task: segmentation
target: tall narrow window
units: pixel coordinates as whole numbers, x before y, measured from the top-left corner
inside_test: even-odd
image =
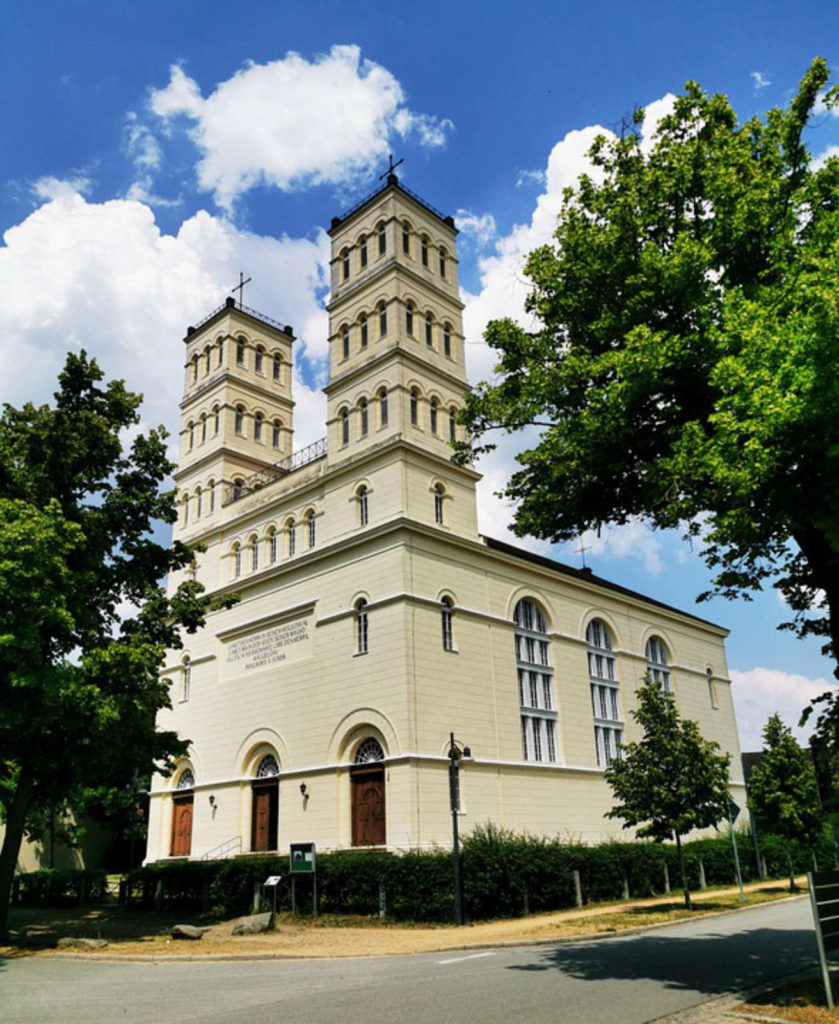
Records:
[[[314,511],[308,512],[307,521],[308,545],[310,549],[315,547],[316,541],[316,519]]]
[[[189,522],[189,499],[188,495],[184,495],[182,502],[182,523],[184,527],[188,526]]]
[[[259,566],[259,550],[258,539],[256,535],[253,535],[250,541],[251,557],[251,569],[255,572]]]
[[[421,236],[421,262],[423,267],[428,267],[428,238],[425,236]]]
[[[618,754],[623,738],[623,725],[612,640],[607,626],[600,620],[595,619],[588,626],[586,632],[588,666],[589,670],[596,753],[598,766],[606,768]]]
[[[264,351],[261,346],[256,349],[255,358],[255,370],[258,374],[263,372]]]
[[[406,332],[409,336],[413,336],[414,324],[414,308],[413,303],[409,301],[406,305]]]
[[[672,684],[667,653],[663,643],[659,637],[653,636],[646,643],[647,670],[651,679],[658,683],[662,690],[666,692],[672,692]]]
[[[557,761],[556,746],[556,717],[552,671],[550,664],[550,644],[544,615],[536,603],[524,598],[517,605],[514,612],[515,632],[515,645],[521,718],[523,756],[525,761],[552,762]]]
[[[362,485],[357,492],[359,524],[363,527],[368,525],[369,519],[369,493],[367,487]]]
[[[191,420],[188,425],[188,446],[191,451],[194,445],[194,425]]]
[[[240,435],[243,434],[244,420],[244,407],[240,406],[237,406],[235,412],[235,432]]]
[[[185,702],[190,699],[191,683],[191,665],[189,657],[184,657],[182,665],[182,684],[181,701]]]
[[[244,490],[244,481],[240,478],[234,478],[233,483],[233,499],[236,500],[242,497]]]
[[[405,255],[410,255],[410,226],[406,221],[402,226],[402,250]]]
[[[367,601],[363,599],[359,599],[356,603],[355,608],[356,616],[356,649],[358,654],[366,654],[369,650],[368,620]]]
[[[201,422],[201,443],[206,442],[207,432],[207,419],[206,414],[202,414],[200,422]]]
[[[198,376],[198,367],[199,359],[198,355],[194,355],[192,362],[192,381],[193,383],[197,382]]]
[[[444,355],[449,358],[451,358],[451,326],[449,323],[445,323],[443,329],[443,341]]]
[[[380,222],[378,226],[378,253],[380,257],[386,253],[386,230],[384,222]]]
[[[386,305],[383,301],[379,306],[379,332],[381,337],[384,337],[387,333],[387,309]]]
[[[433,343],[433,319],[430,313],[427,313],[425,320],[425,339],[428,347],[432,347]]]
[[[709,667],[706,671],[706,676],[710,703],[711,707],[716,709],[719,708],[718,695],[716,683],[712,671]]]
[[[196,490],[196,519],[200,519],[202,515],[202,490],[199,486]]]
[[[278,353],[273,356],[273,381],[278,384],[281,383],[281,370],[282,362],[281,357]]]
[[[211,516],[214,512],[215,504],[215,483],[212,479],[208,482],[207,491],[208,495],[209,513]]]
[[[348,280],[350,275],[350,264],[349,251],[345,249],[341,253],[342,269],[342,275],[344,281]]]
[[[442,646],[444,651],[453,651],[453,608],[451,599],[447,597],[443,597],[441,604]]]
[[[449,438],[452,443],[456,440],[456,411],[453,406],[449,411]]]
[[[368,257],[367,240],[366,236],[362,236],[359,243],[360,261],[360,267],[363,269],[367,267],[368,261]]]
[[[296,547],[296,523],[292,518],[287,525],[287,539],[288,554],[291,558],[295,553]]]
[[[366,399],[362,399],[359,404],[360,436],[367,436],[368,432],[368,404]]]
[[[345,325],[342,330],[342,358],[345,360],[349,358],[350,350],[350,332],[349,327]]]
[[[410,396],[410,413],[411,423],[414,427],[418,425],[418,405],[419,399],[417,389],[412,389]]]
[[[208,346],[205,351],[205,375],[209,374],[211,369],[211,350]]]
[[[214,422],[214,434],[218,435],[220,427],[220,410],[217,405],[213,410]]]
[[[339,415],[341,432],[341,442],[342,446],[347,446],[349,443],[349,416],[347,411],[343,410]]]
[[[379,401],[380,427],[383,428],[387,427],[388,423],[388,397],[386,388],[382,388],[379,392]]]
[[[438,525],[442,525],[444,521],[444,488],[440,483],[434,485],[434,513],[435,521]]]
[[[362,314],[360,321],[360,347],[363,349],[367,347],[368,341],[368,321],[366,315]]]
[[[429,408],[429,425],[431,433],[436,435],[438,428],[438,414],[439,404],[436,398],[431,400]]]
[[[277,560],[277,533],[275,527],[270,527],[268,534],[268,548],[269,564],[275,564]]]
[[[439,272],[441,277],[445,278],[446,274],[446,253],[445,249],[441,247],[439,251]]]
[[[224,343],[223,338],[219,338],[217,344],[217,365],[221,367],[223,360],[223,349]]]
[[[257,442],[262,440],[262,435],[263,415],[260,411],[254,414],[254,438]]]
[[[245,366],[245,339],[239,338],[236,345],[236,363],[241,366]]]
[[[272,425],[272,445],[275,449],[279,449],[281,436],[281,421],[275,420]]]
[[[241,550],[239,544],[235,544],[233,550],[234,574],[236,578],[240,577],[242,569]]]

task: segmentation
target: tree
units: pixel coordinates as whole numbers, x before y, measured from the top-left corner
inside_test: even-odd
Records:
[[[137,428],[140,397],[129,392],[120,380],[102,384],[102,370],[83,353],[68,356],[53,406],[4,407],[0,422],[0,802],[6,829],[0,853],[0,935],[5,934],[11,885],[22,838],[29,823],[72,802],[88,787],[114,784],[138,771],[167,770],[188,744],[174,733],[155,730],[156,711],[169,705],[168,686],[158,677],[166,647],[181,647],[180,631],[194,632],[204,621],[209,601],[196,581],[185,581],[169,599],[157,584],[165,573],[188,565],[194,553],[180,542],[165,548],[151,534],[154,523],[175,521],[174,495],[159,488],[174,467],[166,458],[164,430],[137,433],[125,451],[120,434]],[[119,610],[127,604],[139,607],[135,617],[123,619]]]
[[[806,752],[800,748],[789,727],[784,724],[778,714],[773,714],[763,729],[764,743],[760,759],[753,769],[749,779],[749,808],[766,830],[784,838],[790,879],[790,891],[795,891],[795,877],[791,847],[792,840],[802,840],[813,845],[823,830],[824,822],[819,800],[815,770]]]
[[[812,163],[802,137],[815,111],[838,101],[836,86],[826,92],[827,64],[817,58],[788,106],[741,123],[726,99],[689,82],[651,138],[644,136],[642,111],[619,138],[598,137],[589,154],[594,171],[565,192],[554,241],[530,254],[525,269],[534,286],[525,306],[540,326],[530,333],[509,319],[489,323],[485,340],[498,353],[497,382],[480,384],[468,399],[462,418],[473,439],[459,445],[455,457],[463,462],[493,447],[485,439],[490,430],[513,432],[536,425],[537,443],[522,453],[505,493],[517,503],[515,531],[560,542],[587,530],[640,517],[654,528],[680,528],[701,539],[704,559],[714,573],[711,593],[745,598],[771,581],[794,612],[788,628],[825,638],[824,652],[839,657],[839,305],[835,285],[839,270],[839,158]]]
[[[664,841],[675,840],[686,908],[692,909],[680,838],[692,830],[714,826],[728,814],[728,770],[730,755],[718,753],[719,745],[703,739],[696,722],[681,719],[673,698],[648,676],[637,692],[638,706],[631,714],[643,729],[643,740],[620,747],[620,756],[612,761],[604,774],[617,802],[607,817],[624,819],[623,828],[635,828],[638,837]]]

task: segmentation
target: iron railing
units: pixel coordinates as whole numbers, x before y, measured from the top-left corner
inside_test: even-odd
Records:
[[[227,505],[240,499],[313,462],[326,456],[327,452],[327,438],[324,437],[274,464],[248,477],[244,481],[227,483],[222,504]]]
[[[212,320],[217,314],[227,309],[238,309],[283,332],[293,334],[293,331],[290,325],[284,325],[270,317],[250,307],[235,302],[235,300],[231,303],[226,300],[224,304],[215,309],[200,321],[192,326],[192,331],[196,331]]]
[[[222,859],[242,853],[242,836],[235,836],[222,843],[203,854],[202,860]]]
[[[354,205],[334,220],[342,222],[386,189],[393,183],[397,184],[398,188],[413,198],[443,221],[450,221],[451,219],[435,208],[423,198],[400,182],[395,175],[389,175],[384,184],[368,193]]]

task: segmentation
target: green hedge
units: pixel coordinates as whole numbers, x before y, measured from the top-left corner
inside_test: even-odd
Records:
[[[680,887],[675,846],[650,842],[610,842],[595,846],[520,835],[486,824],[463,839],[461,869],[465,916],[472,921],[574,907],[575,901],[574,871],[579,871],[585,903],[620,900],[627,893],[635,899],[665,892],[665,864],[674,894]],[[449,850],[425,852],[343,851],[317,855],[318,906],[321,913],[376,916],[383,895],[388,919],[442,922],[453,920],[452,863]],[[257,856],[220,861],[159,863],[137,870],[129,878],[134,904],[196,911],[212,909],[219,917],[250,913],[255,889],[270,875],[284,875],[276,896],[279,911],[291,909],[287,856]],[[732,885],[736,880],[730,835],[724,834],[683,844],[690,888],[699,887],[701,858],[707,885]],[[784,842],[774,836],[760,837],[770,877],[781,878],[788,874]],[[750,834],[738,833],[738,848],[745,882],[758,879]],[[297,912],[309,913],[312,905],[312,878],[300,875],[295,879]],[[812,850],[796,842],[790,846],[797,873],[813,868]],[[821,868],[833,866],[832,841],[827,834],[816,850]]]
[[[43,869],[33,872],[20,873],[14,877],[14,894],[16,902],[28,905],[50,905],[55,906],[104,901],[108,894],[106,873],[102,870],[66,870]]]

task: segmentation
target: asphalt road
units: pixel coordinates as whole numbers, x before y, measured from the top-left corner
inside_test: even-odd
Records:
[[[382,1024],[442,1024],[446,1022],[493,1024],[590,1024],[641,1024],[725,993],[736,992],[815,964],[816,950],[808,901],[800,900],[670,927],[636,936],[576,944],[372,958],[298,961],[98,962],[43,958],[0,961],[0,1023],[5,1024],[112,1024],[269,1024],[325,1024],[372,1021]]]

